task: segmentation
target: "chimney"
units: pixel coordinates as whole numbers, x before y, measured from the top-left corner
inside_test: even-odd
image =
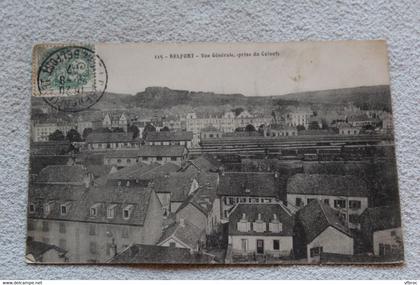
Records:
[[[127,181],[126,183],[126,187],[129,187],[130,185],[130,181]]]
[[[182,228],[183,226],[184,228],[185,224],[184,218],[180,218],[179,220],[179,224]]]
[[[86,189],[88,189],[91,183],[90,175],[88,173],[84,176],[83,181],[83,183]]]
[[[274,175],[275,178],[278,178],[279,175],[278,172],[275,172]]]
[[[273,214],[273,220],[277,220],[277,214]]]
[[[246,215],[246,213],[242,213],[242,220],[247,220]]]
[[[258,213],[258,220],[262,220],[261,213]]]

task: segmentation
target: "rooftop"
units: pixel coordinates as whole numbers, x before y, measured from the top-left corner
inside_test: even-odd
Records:
[[[175,223],[165,229],[159,242],[157,243],[159,244],[163,242],[172,237],[178,240],[192,249],[196,248],[200,240],[205,233],[205,231],[194,225],[187,220],[183,220],[183,223]]]
[[[287,194],[302,194],[321,195],[340,196],[353,197],[351,196],[360,197],[368,197],[369,193],[366,182],[354,175],[336,175],[314,174],[305,174],[299,173],[288,179],[287,186]]]
[[[343,221],[340,220],[339,216],[339,212],[333,209],[327,205],[323,203],[317,199],[315,199],[308,204],[297,212],[295,218],[297,220],[301,223],[306,239],[306,243],[310,243],[312,241],[320,234],[326,229],[330,226],[334,228],[348,236],[351,236],[349,229],[345,226]]]
[[[401,227],[401,216],[400,209],[398,205],[389,205],[391,206],[386,206],[371,208],[366,209],[361,215],[361,219],[362,223],[366,223],[370,225],[373,231],[379,231],[387,229],[397,228]]]
[[[112,258],[109,262],[112,263],[159,263],[159,264],[163,263],[172,264],[172,263],[179,264],[207,264],[213,262],[214,257],[210,255],[201,253],[191,253],[190,249],[184,248],[178,248],[158,246],[154,245],[134,244],[128,248]]]
[[[293,236],[293,229],[294,223],[292,215],[282,205],[278,204],[238,204],[229,217],[229,235],[245,235],[268,236],[276,235],[281,236]],[[275,213],[278,220],[282,225],[282,229],[279,233],[275,233],[267,231],[263,232],[257,232],[253,230],[246,232],[238,231],[237,224],[242,218],[244,213],[248,222],[255,222],[258,218],[258,214],[262,215],[261,216],[261,220],[266,224],[272,222]]]
[[[56,183],[83,184],[84,180],[89,173],[85,166],[79,165],[51,165],[47,166],[40,171],[38,176],[35,182],[42,183]]]
[[[95,133],[91,133],[87,136],[86,141],[88,143],[100,143],[105,142],[105,143],[126,142],[131,142],[136,140],[134,139],[133,138],[133,133],[127,132],[129,133],[123,132],[119,132],[101,133],[97,133],[93,132]]]
[[[142,157],[178,157],[183,156],[186,149],[184,146],[165,146],[159,145],[161,146],[149,145],[143,145],[138,148],[126,150],[117,150],[106,153],[105,156],[111,158],[116,158],[125,157],[129,158]]]
[[[193,134],[192,132],[178,131],[174,132],[166,131],[162,131],[158,132],[148,132],[147,134],[146,141],[151,141],[149,142],[158,141],[191,141],[193,138]]]
[[[219,185],[217,191],[217,195],[230,196],[252,196],[261,197],[280,197],[280,189],[279,184],[276,178],[274,173],[266,172],[225,172],[220,175]]]

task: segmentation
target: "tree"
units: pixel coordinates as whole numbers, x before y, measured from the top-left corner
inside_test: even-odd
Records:
[[[302,125],[297,125],[296,129],[297,127],[297,131],[301,131],[305,130],[305,127]]]
[[[71,129],[67,134],[66,138],[71,142],[78,142],[82,141],[82,140],[81,136],[77,130],[73,129]]]
[[[83,131],[82,135],[83,139],[86,139],[89,134],[93,132],[93,129],[91,128],[85,128]]]
[[[161,129],[160,128],[161,133],[163,131],[170,131],[168,127],[166,126]]]
[[[152,125],[153,124],[147,123],[143,131],[143,138],[146,138],[147,137],[147,133],[152,132],[156,132],[156,128]]]
[[[237,127],[235,130],[235,132],[242,132],[245,130],[241,127]]]
[[[60,130],[56,130],[56,131],[50,134],[49,135],[48,137],[50,141],[61,141],[65,139],[64,135]]]
[[[317,121],[311,121],[309,124],[308,129],[311,130],[316,130],[320,129],[319,125]]]
[[[255,132],[256,130],[254,126],[250,124],[249,124],[245,127],[245,131],[248,132]]]
[[[133,134],[133,139],[138,137],[139,135],[139,131],[138,127],[134,125],[130,125],[128,128],[128,132],[134,133]]]
[[[235,116],[237,116],[243,112],[245,110],[241,107],[238,107],[238,108],[231,109],[231,111],[235,113]]]
[[[109,128],[105,127],[101,127],[97,129],[95,129],[95,132],[100,133],[110,133],[112,132]]]

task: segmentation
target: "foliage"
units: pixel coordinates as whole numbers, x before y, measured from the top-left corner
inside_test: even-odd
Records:
[[[56,130],[56,131],[48,135],[50,141],[61,141],[65,139],[63,132],[59,131],[61,130]]]
[[[67,134],[66,138],[71,142],[78,142],[82,141],[82,140],[81,136],[77,130],[73,129],[71,129]]]

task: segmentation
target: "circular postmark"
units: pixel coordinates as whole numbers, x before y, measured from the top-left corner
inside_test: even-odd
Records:
[[[66,46],[58,49],[50,53],[42,62],[39,67],[37,81],[39,93],[47,104],[60,111],[69,112],[76,112],[84,110],[94,105],[101,99],[105,92],[108,80],[108,76],[106,67],[102,59],[92,50],[88,48],[79,46]]]

